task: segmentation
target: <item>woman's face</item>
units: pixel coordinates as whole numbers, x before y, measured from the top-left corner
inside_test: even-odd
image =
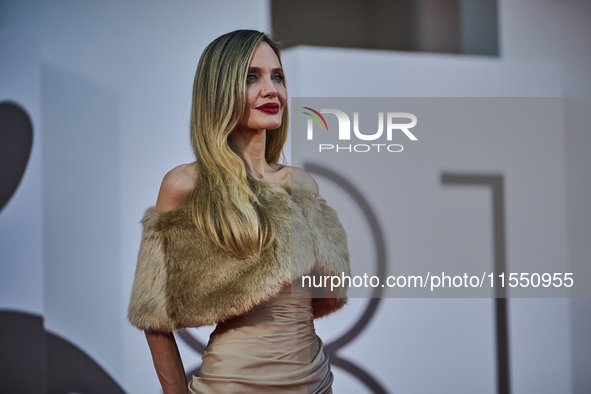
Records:
[[[278,128],[281,125],[283,112],[287,101],[287,91],[283,84],[284,74],[278,59],[271,47],[265,42],[261,42],[255,50],[250,63],[246,81],[246,86],[245,90],[246,102],[244,113],[239,124],[238,128],[245,130],[260,131]]]

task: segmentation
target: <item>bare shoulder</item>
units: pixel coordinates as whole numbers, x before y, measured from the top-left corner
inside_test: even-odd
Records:
[[[163,179],[158,196],[156,206],[156,210],[165,211],[171,210],[188,201],[194,189],[197,178],[197,168],[195,163],[190,163],[177,166],[166,174]]]
[[[319,193],[319,189],[318,185],[316,181],[312,176],[302,169],[298,167],[291,166],[289,167],[291,175],[291,181],[298,184],[307,190],[313,193],[317,194]]]

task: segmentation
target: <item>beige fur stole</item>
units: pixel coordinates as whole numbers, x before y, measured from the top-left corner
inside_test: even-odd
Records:
[[[296,185],[262,182],[261,200],[273,217],[276,230],[276,242],[259,256],[240,259],[222,250],[204,235],[198,232],[192,220],[188,203],[166,212],[156,211],[154,207],[148,208],[142,220],[143,232],[127,318],[136,327],[146,330],[170,331],[183,328],[211,325],[248,311],[258,304],[270,299],[293,280],[295,284],[302,275],[350,275],[349,258],[346,235],[335,211],[319,197]],[[340,309],[346,302],[346,289],[342,287],[332,290],[328,288],[315,288],[312,303],[314,318],[321,317]]]

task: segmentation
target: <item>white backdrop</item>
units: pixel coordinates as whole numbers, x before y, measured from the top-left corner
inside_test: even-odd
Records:
[[[4,0],[0,5],[0,30],[25,32],[19,58],[4,56],[8,50],[4,40],[0,46],[0,98],[23,102],[32,118],[35,130],[33,152],[24,179],[9,205],[0,213],[1,249],[0,308],[45,315],[45,329],[63,337],[90,356],[128,393],[159,393],[159,387],[145,339],[125,318],[140,237],[139,219],[147,206],[154,204],[161,179],[174,166],[192,160],[187,136],[192,80],[199,55],[207,43],[221,34],[237,28],[270,29],[269,5],[267,1],[172,2],[119,1],[83,2],[72,0],[36,1]],[[388,391],[404,393],[445,392],[495,392],[493,328],[490,300],[421,300],[385,300],[367,329],[343,351],[345,356],[370,372]],[[558,63],[536,62],[511,63],[498,59],[458,56],[302,47],[285,50],[284,59],[290,96],[395,96],[399,97],[442,96],[562,96],[563,71]],[[566,300],[510,300],[511,371],[514,393],[571,392],[569,309]],[[363,309],[364,301],[352,302],[348,310],[318,323],[318,331],[327,343],[338,336]],[[357,379],[335,367],[335,393],[367,392]],[[186,369],[195,368],[199,357],[179,340]],[[207,329],[195,334],[206,341]],[[14,270],[14,258],[19,258],[19,270]]]
[[[0,219],[0,288],[0,309],[18,310],[40,316],[44,313],[43,248],[42,218],[43,212],[42,187],[42,133],[34,133],[32,147],[28,165],[18,187],[10,200],[1,212]],[[0,33],[0,102],[10,102],[19,106],[27,113],[33,125],[34,130],[40,130],[41,120],[39,43],[37,37],[21,33]]]
[[[199,57],[206,45],[219,35],[240,28],[270,30],[270,14],[268,1],[173,2],[118,1],[82,2],[69,0],[24,2],[7,0],[0,3],[0,30],[23,31],[39,41],[40,60],[35,63],[34,46],[21,46],[24,56],[12,58],[21,62],[13,67],[31,68],[31,83],[41,85],[40,100],[32,101],[31,109],[37,121],[35,136],[52,136],[41,141],[39,137],[27,175],[37,189],[23,195],[27,183],[21,185],[13,205],[21,204],[21,212],[13,213],[21,219],[22,211],[28,209],[27,216],[36,215],[30,226],[38,233],[31,233],[33,247],[15,232],[1,242],[10,244],[22,256],[36,254],[31,268],[19,273],[26,282],[7,279],[19,286],[3,287],[2,306],[44,313],[46,330],[62,337],[91,357],[128,393],[159,393],[159,385],[144,336],[125,320],[140,238],[140,220],[145,208],[155,203],[160,183],[166,172],[179,164],[192,161],[188,135],[188,123],[192,82]],[[2,89],[1,95],[19,99],[32,91]],[[192,353],[182,348],[188,368],[195,361]],[[41,241],[44,246],[44,276],[40,267]],[[3,68],[3,76],[14,81],[14,74]],[[5,210],[0,217],[6,223],[10,212]],[[41,149],[43,153],[43,174],[41,170]],[[43,185],[43,202],[40,195],[41,181]],[[36,179],[28,173],[38,171]]]

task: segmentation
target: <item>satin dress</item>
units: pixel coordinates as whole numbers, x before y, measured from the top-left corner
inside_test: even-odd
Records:
[[[311,289],[298,289],[298,294],[292,295],[290,287],[284,287],[276,297],[259,305],[247,313],[218,324],[212,333],[204,354],[201,368],[189,383],[189,392],[202,394],[217,393],[238,393],[242,394],[257,393],[306,393],[325,394],[332,393],[333,376],[322,342],[315,332],[310,295]]]

